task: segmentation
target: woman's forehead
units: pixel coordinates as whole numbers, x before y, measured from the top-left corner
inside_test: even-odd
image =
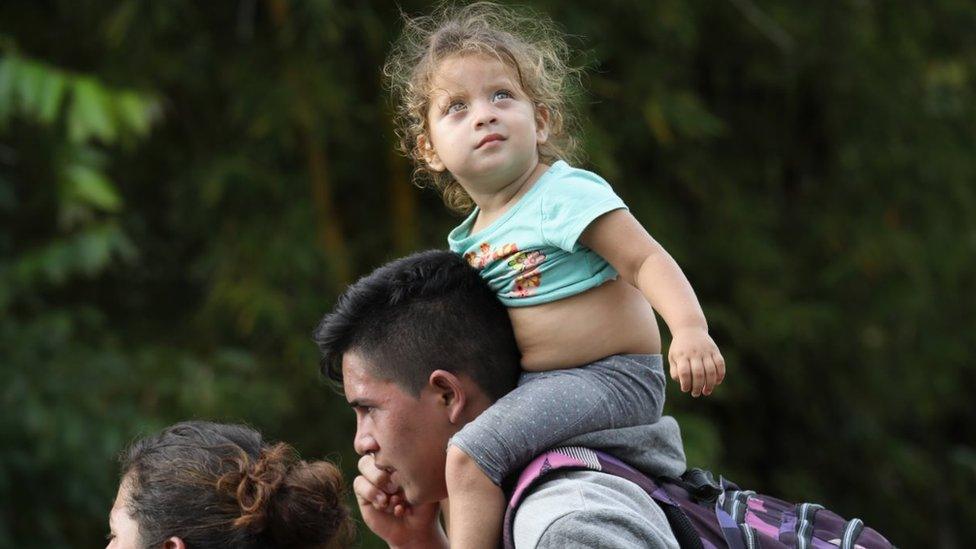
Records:
[[[132,484],[131,479],[131,473],[127,473],[120,482],[118,490],[112,507],[109,513],[109,524],[110,528],[114,534],[123,536],[130,531],[134,531],[135,524],[129,509],[129,497]]]
[[[121,478],[113,505],[113,510],[117,508],[123,508],[128,502],[133,481],[132,477],[133,473],[129,471]]]

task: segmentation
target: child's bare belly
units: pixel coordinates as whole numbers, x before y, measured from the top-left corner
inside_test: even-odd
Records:
[[[522,357],[522,366],[524,370],[537,371],[577,367],[614,354],[655,354],[661,352],[660,334],[653,311],[640,291],[630,284],[617,279],[583,293],[557,301],[529,307],[512,307],[508,309]]]

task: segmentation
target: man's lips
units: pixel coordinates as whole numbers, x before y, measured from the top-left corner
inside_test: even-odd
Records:
[[[397,470],[394,467],[378,463],[374,460],[374,464],[376,468],[381,470],[389,474],[391,474]]]
[[[389,479],[387,483],[381,489],[388,493],[392,494],[398,492],[401,488],[397,480],[398,477],[396,469],[390,466],[383,466],[377,465],[377,467],[386,473]]]
[[[503,141],[505,138],[499,134],[489,134],[480,141],[476,147],[476,149],[480,148],[484,145],[491,142],[496,141]]]

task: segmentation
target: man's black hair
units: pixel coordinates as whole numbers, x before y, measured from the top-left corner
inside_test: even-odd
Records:
[[[396,383],[415,396],[419,395],[433,371],[438,369],[469,376],[494,402],[515,387],[519,371],[520,357],[507,311],[480,275],[461,256],[448,251],[430,250],[392,261],[352,284],[338,299],[333,311],[326,314],[314,332],[314,339],[320,349],[322,373],[337,382],[342,383],[342,355],[353,350],[371,365],[376,376]]]

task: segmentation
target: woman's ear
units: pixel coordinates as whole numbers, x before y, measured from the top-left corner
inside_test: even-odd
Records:
[[[163,545],[163,549],[186,549],[186,546],[182,539],[174,536],[166,540]]]
[[[445,170],[445,166],[437,154],[432,144],[426,134],[422,134],[417,137],[417,149],[425,162],[431,169],[437,172],[441,172]]]
[[[444,370],[435,370],[429,375],[428,386],[436,396],[438,405],[443,407],[450,423],[455,425],[459,424],[467,402],[467,395],[463,385],[455,374]]]
[[[550,115],[549,108],[544,104],[540,103],[536,105],[536,124],[537,142],[539,145],[544,144],[548,141],[550,125],[549,127]]]

